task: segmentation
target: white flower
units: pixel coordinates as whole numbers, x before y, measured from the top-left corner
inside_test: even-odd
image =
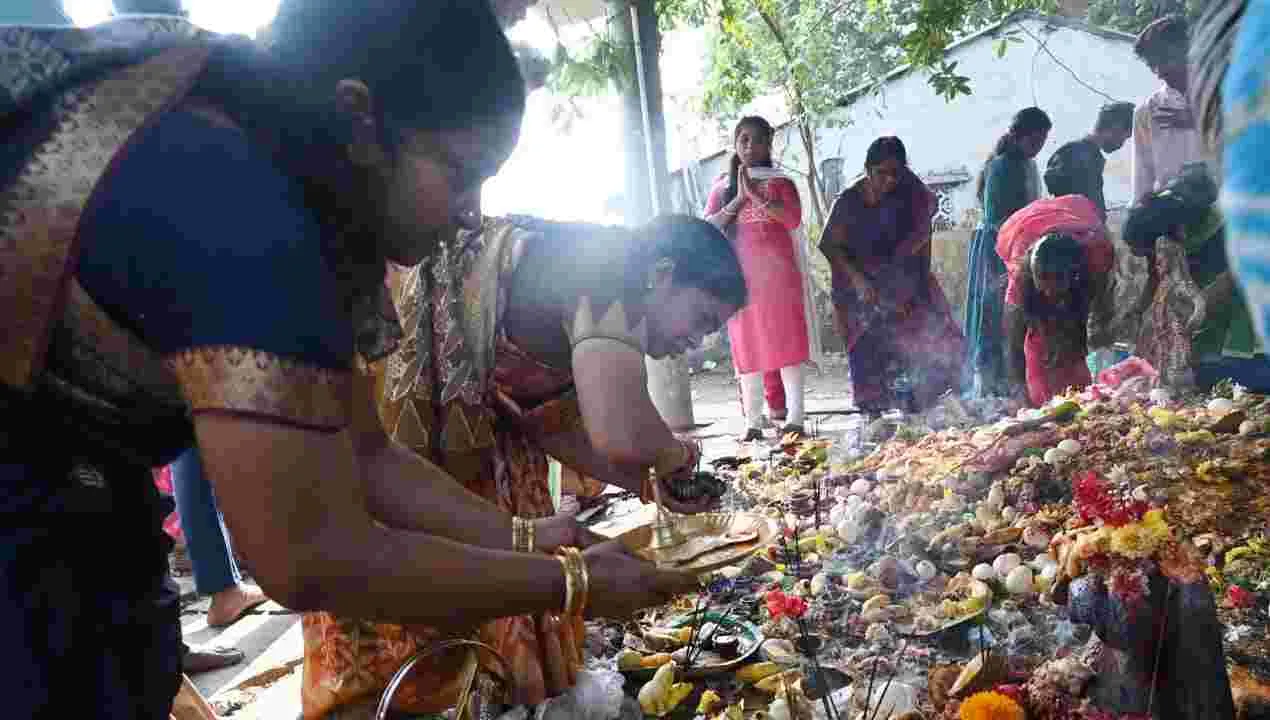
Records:
[[[1127,470],[1124,465],[1116,464],[1111,470],[1108,475],[1108,479],[1116,486],[1121,486],[1128,485],[1131,479]]]
[[[1227,645],[1240,642],[1246,636],[1252,632],[1252,626],[1245,624],[1241,624],[1228,627],[1224,640]]]

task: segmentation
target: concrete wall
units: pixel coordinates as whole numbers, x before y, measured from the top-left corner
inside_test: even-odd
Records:
[[[841,157],[842,187],[861,171],[868,144],[879,135],[897,135],[906,143],[912,168],[945,195],[933,246],[934,266],[959,318],[964,314],[966,249],[979,215],[974,179],[1015,112],[1027,106],[1038,105],[1052,117],[1054,128],[1037,161],[1042,170],[1051,153],[1064,143],[1083,137],[1092,127],[1100,107],[1112,100],[1139,102],[1156,89],[1160,83],[1133,54],[1131,37],[1116,32],[1092,31],[1073,21],[1027,16],[1002,28],[1023,42],[1011,43],[1003,59],[996,56],[994,33],[964,42],[949,51],[947,60],[958,62],[957,71],[971,78],[973,94],[948,102],[936,95],[923,72],[904,72],[887,81],[878,93],[860,97],[839,112],[835,125],[817,131],[817,163]],[[716,178],[726,169],[728,153],[722,152],[698,162],[686,175],[678,171],[672,178],[672,201],[678,210],[699,213]],[[1127,207],[1132,201],[1132,141],[1107,159],[1105,195],[1110,209]],[[792,126],[781,127],[775,145],[778,162],[795,177],[804,198],[804,227],[816,234],[806,196],[804,152]],[[827,277],[827,267],[813,273],[821,284]],[[813,252],[814,262],[824,265],[818,252]],[[825,336],[826,349],[832,349],[832,339]],[[828,308],[818,308],[827,318]]]

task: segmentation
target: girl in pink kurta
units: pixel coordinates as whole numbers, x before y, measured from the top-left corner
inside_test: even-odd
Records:
[[[735,245],[749,290],[749,303],[727,323],[734,367],[740,377],[743,403],[748,425],[746,440],[761,438],[764,375],[779,374],[785,400],[784,407],[769,407],[774,416],[785,410],[787,424],[782,432],[803,432],[803,385],[802,364],[810,359],[802,273],[799,266],[792,233],[801,223],[801,206],[797,189],[789,178],[772,168],[771,154],[772,126],[760,116],[743,117],[734,130],[735,152],[729,174],[720,178],[711,192],[705,211],[708,220],[727,233]],[[769,388],[769,398],[780,397]]]

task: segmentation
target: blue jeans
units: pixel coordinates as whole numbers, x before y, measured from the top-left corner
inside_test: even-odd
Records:
[[[228,534],[209,482],[205,476],[197,448],[192,448],[185,451],[171,466],[174,494],[198,593],[210,595],[233,587],[241,581],[241,574],[235,562]]]

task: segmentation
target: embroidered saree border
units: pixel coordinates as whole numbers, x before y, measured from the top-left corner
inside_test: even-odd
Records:
[[[18,178],[0,193],[0,383],[19,389],[28,388],[42,370],[51,333],[64,307],[78,246],[77,231],[79,220],[101,178],[136,131],[184,94],[203,68],[209,50],[203,46],[171,49],[136,65],[115,72],[90,87],[70,90],[79,100],[60,112],[53,135],[38,147]]]
[[[326,370],[297,362],[266,352],[233,346],[213,346],[184,351],[168,357],[165,362],[181,383],[191,412],[226,412],[260,417],[306,428],[336,430],[346,427],[351,420],[352,375],[350,371]]]
[[[646,318],[642,318],[633,329],[629,326],[627,313],[621,300],[615,301],[608,305],[603,314],[598,320],[594,317],[593,303],[590,296],[584,296],[580,299],[571,323],[566,323],[565,329],[574,348],[586,341],[602,339],[614,341],[628,346],[642,353],[646,353],[648,333]]]

